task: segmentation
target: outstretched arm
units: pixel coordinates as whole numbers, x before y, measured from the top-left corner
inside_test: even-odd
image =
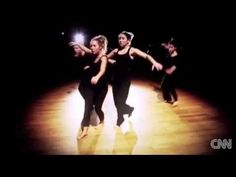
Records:
[[[132,49],[131,51],[131,55],[135,55],[143,58],[146,59],[153,64],[153,65],[158,71],[162,69],[163,66],[159,63],[155,61],[155,59],[150,55],[136,48],[130,48]]]
[[[84,45],[79,43],[74,42],[70,42],[69,45],[71,46],[78,45],[84,52],[88,53],[92,53],[92,51]]]

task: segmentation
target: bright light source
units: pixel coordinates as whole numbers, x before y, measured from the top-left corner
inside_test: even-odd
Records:
[[[74,40],[74,41],[79,43],[84,44],[85,37],[84,36],[82,33],[77,33],[76,35],[75,33]]]

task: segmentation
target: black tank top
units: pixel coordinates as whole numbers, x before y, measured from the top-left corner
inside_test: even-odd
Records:
[[[94,58],[88,61],[90,62],[86,65],[90,67],[84,70],[83,79],[81,79],[85,82],[89,83],[89,84],[91,83],[91,79],[92,77],[97,75],[99,73],[101,64],[101,60],[100,60],[97,62],[96,63],[94,62],[96,58],[95,56],[91,56]],[[96,85],[106,82],[106,79],[105,74],[107,73],[104,73],[99,80],[99,81]]]
[[[168,54],[165,58],[162,63],[165,70],[166,69],[170,68],[174,65],[177,65],[177,63],[179,59],[178,60],[179,55],[172,57]]]
[[[124,79],[128,77],[130,77],[130,64],[132,60],[131,59],[129,54],[131,47],[130,47],[126,53],[121,55],[117,53],[120,51],[118,50],[117,52],[114,59],[116,60],[114,74],[114,79],[117,80]]]

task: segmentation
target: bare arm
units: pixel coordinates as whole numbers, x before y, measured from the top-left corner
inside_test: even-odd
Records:
[[[97,83],[99,80],[104,74],[106,70],[107,62],[107,57],[105,56],[104,55],[101,59],[101,63],[99,73],[98,71],[97,75],[92,77],[91,82],[93,84],[97,84]]]
[[[108,62],[112,64],[114,64],[116,61],[113,59],[112,59],[115,55],[117,53],[118,49],[116,49],[112,50],[107,56],[108,58]]]
[[[92,53],[92,51],[84,45],[79,43],[74,42],[70,42],[69,44],[70,46],[77,45],[85,52],[88,53]]]
[[[80,58],[80,57],[85,55],[85,51],[81,50],[82,51],[78,52],[75,50],[74,51],[74,57],[76,58]]]
[[[104,55],[101,59],[101,63],[99,73],[95,76],[98,77],[99,77],[99,78],[104,75],[106,69],[107,63],[107,57],[105,56]]]
[[[113,58],[115,55],[116,52],[117,54],[118,50],[117,48],[113,50],[107,55],[107,58]]]
[[[162,69],[162,65],[160,63],[156,62],[154,58],[150,55],[136,48],[130,48],[132,49],[131,54],[131,55],[135,55],[143,58],[148,60],[149,62],[153,64],[153,65],[157,70],[161,70]]]
[[[113,59],[112,59],[108,59],[108,62],[112,64],[113,64],[117,61]]]

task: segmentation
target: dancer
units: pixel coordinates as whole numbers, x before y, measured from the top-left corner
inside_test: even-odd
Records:
[[[164,75],[162,81],[161,86],[163,94],[163,98],[165,102],[172,104],[173,106],[177,106],[178,102],[178,96],[175,87],[175,82],[174,77],[176,72],[177,66],[178,56],[177,47],[171,43],[169,42],[167,43],[163,43],[161,44],[168,52],[167,56],[164,59],[162,64],[163,64]]]
[[[109,62],[115,65],[114,70],[114,72],[112,82],[112,86],[113,96],[118,116],[117,122],[117,126],[120,126],[124,131],[128,131],[127,123],[125,123],[124,119],[124,115],[127,114],[129,118],[131,116],[133,111],[134,111],[134,107],[129,106],[126,102],[128,95],[130,87],[131,82],[130,67],[131,60],[133,60],[135,56],[138,56],[142,58],[146,59],[153,64],[153,70],[155,67],[158,71],[162,69],[162,65],[154,60],[153,57],[146,53],[138,49],[131,46],[131,43],[134,36],[132,32],[123,31],[118,35],[118,39],[119,47],[115,49],[108,54]]]
[[[105,74],[107,63],[106,48],[107,50],[107,39],[104,35],[100,35],[91,39],[90,44],[90,49],[81,44],[73,42],[69,44],[73,46],[77,45],[86,53],[92,54],[91,57],[92,57],[92,61],[84,68],[84,74],[82,78],[79,86],[79,90],[85,102],[84,114],[83,119],[81,123],[81,128],[82,132],[79,134],[77,138],[80,139],[86,136],[88,132],[89,125],[91,112],[92,112],[94,106],[96,113],[97,113],[101,124],[104,120],[104,114],[101,108],[108,90],[108,85],[105,76]]]

